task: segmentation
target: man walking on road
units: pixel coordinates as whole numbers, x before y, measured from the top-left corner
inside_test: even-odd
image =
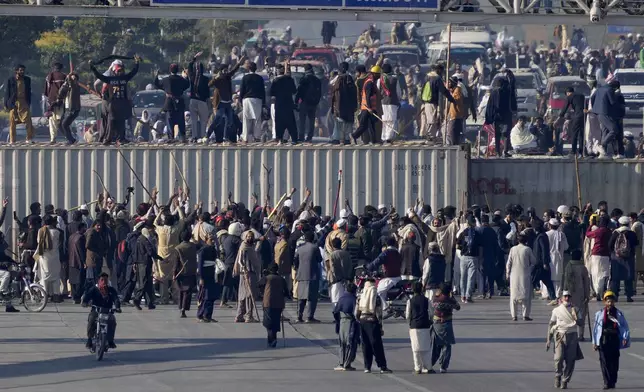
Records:
[[[513,322],[517,320],[517,306],[521,304],[524,321],[531,321],[530,315],[532,295],[532,282],[531,275],[533,268],[538,264],[531,248],[527,246],[527,239],[525,235],[520,234],[517,236],[518,244],[510,249],[506,267],[506,277],[510,282],[510,309]]]
[[[554,386],[556,388],[566,389],[570,381],[575,367],[575,361],[583,359],[583,355],[579,346],[577,331],[577,324],[579,317],[579,309],[570,302],[570,292],[564,291],[562,297],[562,302],[558,307],[553,310],[549,325],[546,350],[549,350],[551,341],[553,338],[555,346],[554,350],[555,370],[556,368]]]
[[[298,307],[298,322],[303,322],[303,315],[307,302],[309,303],[308,315],[306,323],[319,323],[319,320],[314,318],[315,312],[317,306],[320,280],[319,271],[319,267],[322,262],[322,258],[319,247],[314,242],[314,234],[311,230],[304,233],[305,244],[296,249],[294,264],[296,272]]]

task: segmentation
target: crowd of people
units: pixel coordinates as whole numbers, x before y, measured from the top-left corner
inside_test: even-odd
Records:
[[[190,206],[190,189],[180,189],[163,205],[153,189],[150,201],[137,205],[135,216],[128,216],[128,206],[133,189],[128,187],[126,200],[119,203],[106,192],[98,197],[93,217],[86,204],[73,212],[33,202],[30,215],[21,220],[14,214],[14,220],[20,231],[18,262],[28,265],[55,304],[70,298],[75,304],[98,302],[100,307],[156,308],[156,304],[177,304],[180,318],[186,318],[191,309],[193,295],[197,293],[197,321],[205,323],[218,322],[213,318],[216,301],[221,309],[231,308],[234,300],[237,304],[236,323],[260,322],[257,300],[262,300],[262,322],[267,331],[267,345],[275,348],[287,300],[297,300],[296,321],[300,323],[319,323],[315,316],[319,298],[327,296],[332,304],[340,346],[338,371],[352,370],[359,341],[362,345],[366,373],[371,371],[373,358],[382,373],[389,373],[382,340],[383,322],[395,312],[386,293],[393,288],[409,285],[413,296],[409,298],[406,309],[416,373],[447,372],[455,339],[452,324],[453,312],[497,295],[508,296],[510,319],[529,322],[533,297],[538,296],[555,307],[548,329],[548,347],[554,338],[556,370],[555,385],[565,389],[571,378],[575,360],[582,359],[578,342],[585,341],[584,328],[590,300],[605,301],[605,307],[596,314],[591,337],[594,349],[599,351],[605,388],[614,388],[617,378],[619,350],[630,346],[630,335],[624,314],[613,306],[620,299],[632,303],[638,279],[644,281],[644,212],[627,214],[601,200],[596,211],[589,203],[581,208],[562,205],[539,216],[534,209],[511,205],[495,210],[474,205],[461,212],[449,205],[435,212],[420,200],[401,215],[391,206],[367,206],[357,215],[347,201],[338,214],[324,215],[320,206],[314,206],[307,189],[299,208],[290,197],[273,208],[260,203],[256,194],[250,207],[229,198],[225,208],[214,203],[208,212],[201,203]],[[5,298],[9,285],[8,264],[15,262],[6,251],[0,264],[0,287]],[[92,347],[94,313],[88,322],[88,348]],[[109,347],[114,347],[115,321],[112,317]],[[369,272],[366,276],[355,276],[358,266]],[[10,200],[4,200],[1,224]],[[2,250],[11,249],[3,235]],[[9,302],[7,312],[18,312]]]
[[[60,131],[71,145],[81,138],[86,142],[104,144],[138,142],[166,143],[177,142],[228,144],[263,142],[312,142],[314,136],[326,138],[333,144],[389,144],[404,140],[422,139],[432,144],[454,145],[469,142],[488,155],[508,156],[512,154],[562,154],[565,141],[573,142],[572,155],[604,157],[613,150],[616,158],[644,156],[644,139],[624,130],[625,102],[614,74],[617,69],[640,67],[644,60],[644,36],[629,34],[605,49],[590,49],[583,30],[575,29],[570,35],[564,27],[555,31],[559,44],[515,41],[503,30],[483,54],[462,64],[453,58],[449,65],[442,59],[424,68],[421,64],[408,64],[376,54],[384,41],[375,25],[370,25],[353,45],[340,49],[330,46],[338,23],[325,21],[321,32],[327,49],[332,49],[345,58],[344,62],[330,63],[322,57],[304,61],[302,75],[292,77],[291,54],[308,46],[288,28],[281,37],[269,37],[266,30],[259,32],[255,42],[242,48],[234,47],[228,56],[213,56],[206,62],[198,52],[188,64],[170,64],[168,77],[153,79],[146,89],[163,90],[167,98],[159,115],[143,110],[139,119],[132,116],[132,92],[128,84],[138,71],[138,58],[114,55],[89,65],[97,79],[93,91],[103,99],[101,118],[79,133],[71,129],[80,109],[80,95],[85,92],[75,72],[64,74],[62,64],[56,63],[47,77],[44,92],[51,143]],[[570,91],[570,101],[560,113],[548,110],[548,96],[538,89],[533,118],[521,117],[518,109],[516,80],[513,69],[539,69],[546,77],[579,75],[588,83],[590,94],[584,88]],[[33,143],[33,126],[30,113],[31,82],[21,64],[7,84],[4,106],[9,112],[9,142],[16,143],[16,125],[25,123],[27,143]],[[423,55],[436,36],[423,34],[419,23],[394,23],[389,40],[391,44],[416,45]],[[473,125],[488,139],[484,146],[467,125]],[[96,66],[113,59],[105,72],[97,71]],[[238,75],[242,75],[238,91],[232,82]],[[135,60],[129,74],[125,69],[127,60]],[[322,69],[315,65],[316,61],[326,62]]]

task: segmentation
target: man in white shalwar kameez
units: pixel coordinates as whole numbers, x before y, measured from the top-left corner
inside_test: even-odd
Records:
[[[35,255],[37,265],[36,269],[39,282],[45,289],[48,295],[53,297],[53,302],[57,302],[60,300],[61,272],[60,252],[61,240],[61,233],[56,227],[57,222],[55,217],[47,215],[45,223],[46,225],[39,230],[37,239],[38,244]]]
[[[550,255],[552,264],[551,271],[551,277],[554,285],[557,298],[561,298],[563,282],[563,272],[565,268],[564,261],[564,253],[569,247],[566,236],[559,229],[560,222],[555,218],[553,218],[548,222],[550,230],[546,232],[550,246]]]
[[[242,100],[242,132],[241,139],[245,142],[260,140],[262,131],[262,110],[264,99],[256,96],[261,95],[265,96],[264,81],[263,77],[256,74],[257,67],[255,63],[251,63],[249,67],[249,71],[242,79],[240,89],[240,97]]]
[[[392,73],[393,71],[390,64],[383,64],[382,68],[383,74],[381,78],[377,80],[377,86],[381,94],[382,100],[382,141],[386,143],[390,143],[394,140],[397,133],[397,120],[398,110],[400,106],[400,99],[402,96],[402,90],[397,76]]]
[[[510,309],[513,322],[517,320],[517,308],[520,304],[522,308],[522,316],[525,321],[531,321],[530,315],[532,296],[532,281],[531,274],[533,269],[537,264],[537,260],[531,248],[527,246],[527,239],[523,234],[519,234],[518,237],[519,244],[510,249],[506,266],[506,277],[510,282]]]

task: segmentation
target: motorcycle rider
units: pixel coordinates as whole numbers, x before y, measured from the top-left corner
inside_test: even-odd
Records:
[[[387,302],[387,292],[402,280],[401,275],[402,257],[399,252],[397,247],[398,245],[397,240],[393,237],[389,237],[386,243],[386,247],[375,260],[368,264],[365,268],[369,271],[377,271],[381,265],[383,267],[384,277],[378,282],[377,293],[383,303],[383,312],[390,312],[389,305]]]
[[[97,285],[89,288],[82,298],[82,306],[86,307],[91,304],[96,307],[110,309],[114,308],[117,313],[121,313],[120,301],[116,289],[108,285],[109,279],[108,273],[100,273]],[[87,337],[86,348],[94,351],[93,339],[96,332],[96,325],[98,313],[93,306],[88,316],[87,331]],[[107,340],[108,338],[108,347],[112,349],[116,348],[114,340],[116,325],[116,320],[113,314],[110,314],[108,321]]]

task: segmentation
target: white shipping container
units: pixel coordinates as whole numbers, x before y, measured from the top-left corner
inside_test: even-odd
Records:
[[[435,209],[449,204],[457,206],[464,203],[467,191],[469,150],[461,147],[433,148],[418,146],[373,148],[361,147],[342,148],[338,147],[325,148],[300,146],[292,148],[238,146],[234,148],[193,146],[183,148],[161,147],[153,148],[130,146],[120,148],[148,190],[156,186],[160,192],[159,201],[165,203],[178,186],[183,186],[181,177],[172,160],[173,153],[192,191],[192,205],[200,200],[204,202],[204,209],[211,210],[210,204],[216,200],[222,206],[231,190],[234,200],[250,203],[251,193],[256,192],[263,202],[270,181],[272,203],[276,203],[279,198],[292,187],[298,188],[293,201],[299,203],[307,186],[312,190],[312,200],[317,205],[321,205],[325,214],[331,214],[337,191],[338,171],[342,169],[342,182],[339,211],[346,197],[357,214],[367,204],[391,203],[401,211],[415,202],[417,197],[421,197]],[[29,205],[34,201],[68,209],[93,200],[102,189],[96,171],[102,176],[108,190],[121,202],[129,185],[136,189],[129,211],[134,212],[136,205],[149,199],[115,148],[85,147],[60,148],[47,146],[42,148],[20,147],[0,149],[0,196],[11,198],[10,211],[15,210],[21,219],[29,213]],[[268,180],[263,165],[273,170]],[[11,219],[10,212],[5,225],[6,230]]]
[[[507,160],[487,159],[472,159],[471,164],[471,174],[469,190],[471,202],[482,205],[489,203],[491,208],[502,208],[509,203],[519,203],[526,209],[533,206],[540,216],[545,209],[555,209],[560,205],[578,205],[578,197],[575,164],[574,159],[511,159]],[[590,201],[595,208],[600,200],[608,201],[609,209],[620,208],[626,212],[637,212],[644,207],[642,196],[644,189],[644,179],[642,175],[644,161],[634,160],[585,160],[579,160],[579,168],[582,204]]]

